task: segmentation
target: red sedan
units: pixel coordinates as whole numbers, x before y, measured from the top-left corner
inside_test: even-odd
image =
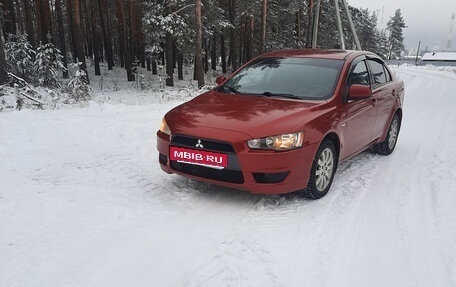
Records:
[[[371,147],[380,154],[387,155],[393,152],[397,141],[402,119],[402,105],[404,97],[404,85],[378,56],[369,52],[332,50],[286,50],[268,53],[253,59],[227,78],[221,76],[217,80],[217,87],[173,109],[166,114],[157,133],[157,144],[160,166],[166,173],[174,173],[205,182],[240,189],[259,194],[277,194],[297,192],[309,198],[316,199],[323,197],[330,189],[338,164]]]

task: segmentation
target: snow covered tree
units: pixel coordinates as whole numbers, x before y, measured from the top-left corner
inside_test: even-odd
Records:
[[[34,62],[35,52],[30,44],[27,40],[27,35],[19,35],[18,36],[10,35],[9,40],[5,45],[6,60],[8,67],[8,71],[17,76],[27,81],[33,80],[34,74]]]
[[[37,52],[34,64],[36,68],[36,75],[37,81],[40,86],[52,87],[56,88],[60,86],[58,77],[58,73],[59,69],[65,69],[64,65],[62,61],[63,57],[58,49],[51,43],[42,44],[37,48]]]
[[[387,30],[390,32],[388,40],[389,40],[389,48],[388,59],[396,58],[400,57],[400,56],[403,51],[405,47],[403,43],[404,38],[403,37],[402,31],[406,26],[400,10],[401,9],[397,9],[394,16],[390,18],[387,24]]]
[[[144,8],[145,11],[142,20],[142,26],[145,37],[146,49],[151,56],[157,57],[164,52],[166,55],[166,67],[167,73],[166,86],[174,86],[173,75],[175,57],[173,55],[176,43],[183,42],[183,37],[190,37],[194,35],[193,33],[187,33],[189,30],[189,22],[190,8],[194,6],[194,1],[186,0],[179,0],[161,1],[153,0],[145,3]]]
[[[377,26],[376,28],[377,18],[374,12],[371,15],[368,9],[356,9],[357,13],[352,14],[355,27],[356,31],[357,31],[360,43],[363,50],[372,51],[374,50],[377,44],[376,37]]]
[[[76,68],[76,71],[74,77],[72,78],[68,84],[69,89],[70,87],[70,92],[74,100],[78,101],[87,100],[91,98],[89,85],[88,87],[86,80],[88,78],[84,69],[82,69],[82,63],[76,63],[72,65]]]
[[[388,55],[388,47],[389,49],[388,42],[388,38],[385,31],[383,30],[377,30],[376,33],[376,40],[377,44],[373,50],[372,51],[384,59],[387,59]]]

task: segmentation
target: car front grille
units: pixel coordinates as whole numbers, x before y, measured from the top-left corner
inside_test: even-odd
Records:
[[[230,143],[182,135],[174,135],[171,141],[171,145],[181,147],[221,153],[227,154],[228,158],[228,167],[224,169],[216,169],[204,166],[196,165],[174,161],[170,161],[171,168],[177,171],[187,174],[203,178],[225,182],[240,184],[244,183],[244,179],[237,156],[234,149]]]
[[[173,145],[193,148],[198,147],[198,142],[202,145],[204,150],[226,153],[235,153],[235,152],[231,144],[224,142],[205,139],[181,135],[173,135],[171,143]]]
[[[171,161],[170,166],[175,170],[187,174],[203,178],[225,182],[232,183],[240,184],[244,183],[244,178],[242,172],[234,170],[222,169],[221,170],[210,168],[203,166],[188,164],[175,161]]]

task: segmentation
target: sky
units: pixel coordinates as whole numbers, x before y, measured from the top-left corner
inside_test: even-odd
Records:
[[[384,0],[380,1],[370,0],[347,0],[351,6],[359,8],[367,8],[372,11],[379,11],[379,19],[378,28],[384,28],[389,19],[394,15],[396,9],[400,9],[407,27],[403,30],[405,49],[414,49],[418,48],[418,44],[421,40],[421,50],[427,49],[428,51],[435,50],[445,50],[450,32],[451,20],[452,14],[456,12],[456,0],[439,0],[427,1],[405,0]],[[456,18],[453,22],[452,44],[451,49],[456,51]]]

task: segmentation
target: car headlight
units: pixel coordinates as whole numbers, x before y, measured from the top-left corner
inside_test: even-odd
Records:
[[[164,117],[161,122],[160,131],[165,134],[170,135],[171,133],[171,132],[167,123]]]
[[[247,141],[249,148],[254,149],[269,149],[273,150],[282,151],[294,149],[302,146],[303,138],[303,132],[298,132],[296,133],[292,133],[266,137],[264,138],[254,139]]]

